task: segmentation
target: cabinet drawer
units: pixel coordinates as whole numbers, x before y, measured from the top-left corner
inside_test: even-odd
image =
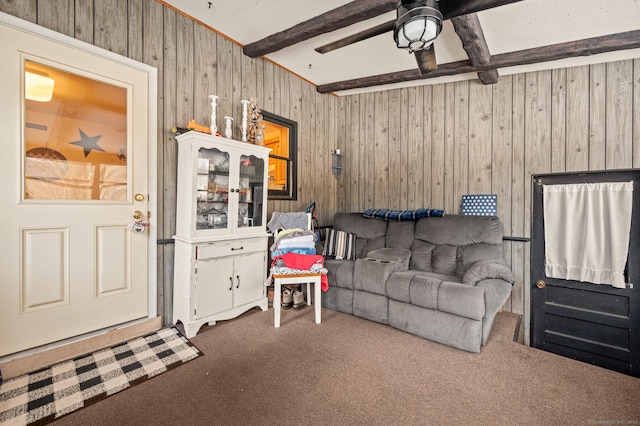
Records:
[[[266,239],[248,239],[244,240],[239,240],[223,241],[207,244],[197,246],[196,259],[204,259],[221,257],[233,255],[237,255],[259,251],[266,251],[267,247]]]

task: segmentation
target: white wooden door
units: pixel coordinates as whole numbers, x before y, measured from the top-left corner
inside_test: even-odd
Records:
[[[0,155],[0,208],[2,212],[0,248],[0,357],[149,316],[148,273],[149,230],[132,232],[133,211],[141,212],[145,221],[149,208],[148,162],[150,102],[151,80],[148,70],[91,49],[45,32],[45,37],[0,21],[0,99],[0,126],[3,130]],[[52,82],[53,93],[49,98],[46,85]]]

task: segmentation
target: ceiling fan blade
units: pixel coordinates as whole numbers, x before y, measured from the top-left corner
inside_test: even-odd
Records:
[[[445,20],[458,16],[477,12],[517,2],[523,0],[444,0],[439,2],[439,8]]]
[[[427,49],[425,49],[414,52],[415,57],[417,61],[418,66],[421,75],[424,75],[430,71],[433,71],[437,69],[437,65],[435,51],[433,44]]]
[[[393,30],[395,20],[392,20],[367,29],[319,47],[315,49],[318,52],[323,54],[349,45]]]
[[[397,0],[354,0],[348,3],[300,23],[280,32],[273,34],[253,43],[248,44],[243,47],[244,54],[250,57],[259,57],[323,34],[375,17],[394,10],[397,6]]]

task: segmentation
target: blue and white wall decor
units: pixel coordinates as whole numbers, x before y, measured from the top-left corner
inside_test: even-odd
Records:
[[[497,216],[497,194],[479,194],[477,195],[462,195],[462,214],[465,215],[492,216]]]

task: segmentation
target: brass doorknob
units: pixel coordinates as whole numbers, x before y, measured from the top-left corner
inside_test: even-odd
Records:
[[[541,289],[545,288],[546,284],[543,280],[537,280],[535,284],[537,288]]]
[[[136,220],[140,220],[144,218],[144,213],[142,211],[138,210],[135,210],[133,214],[133,218]]]

